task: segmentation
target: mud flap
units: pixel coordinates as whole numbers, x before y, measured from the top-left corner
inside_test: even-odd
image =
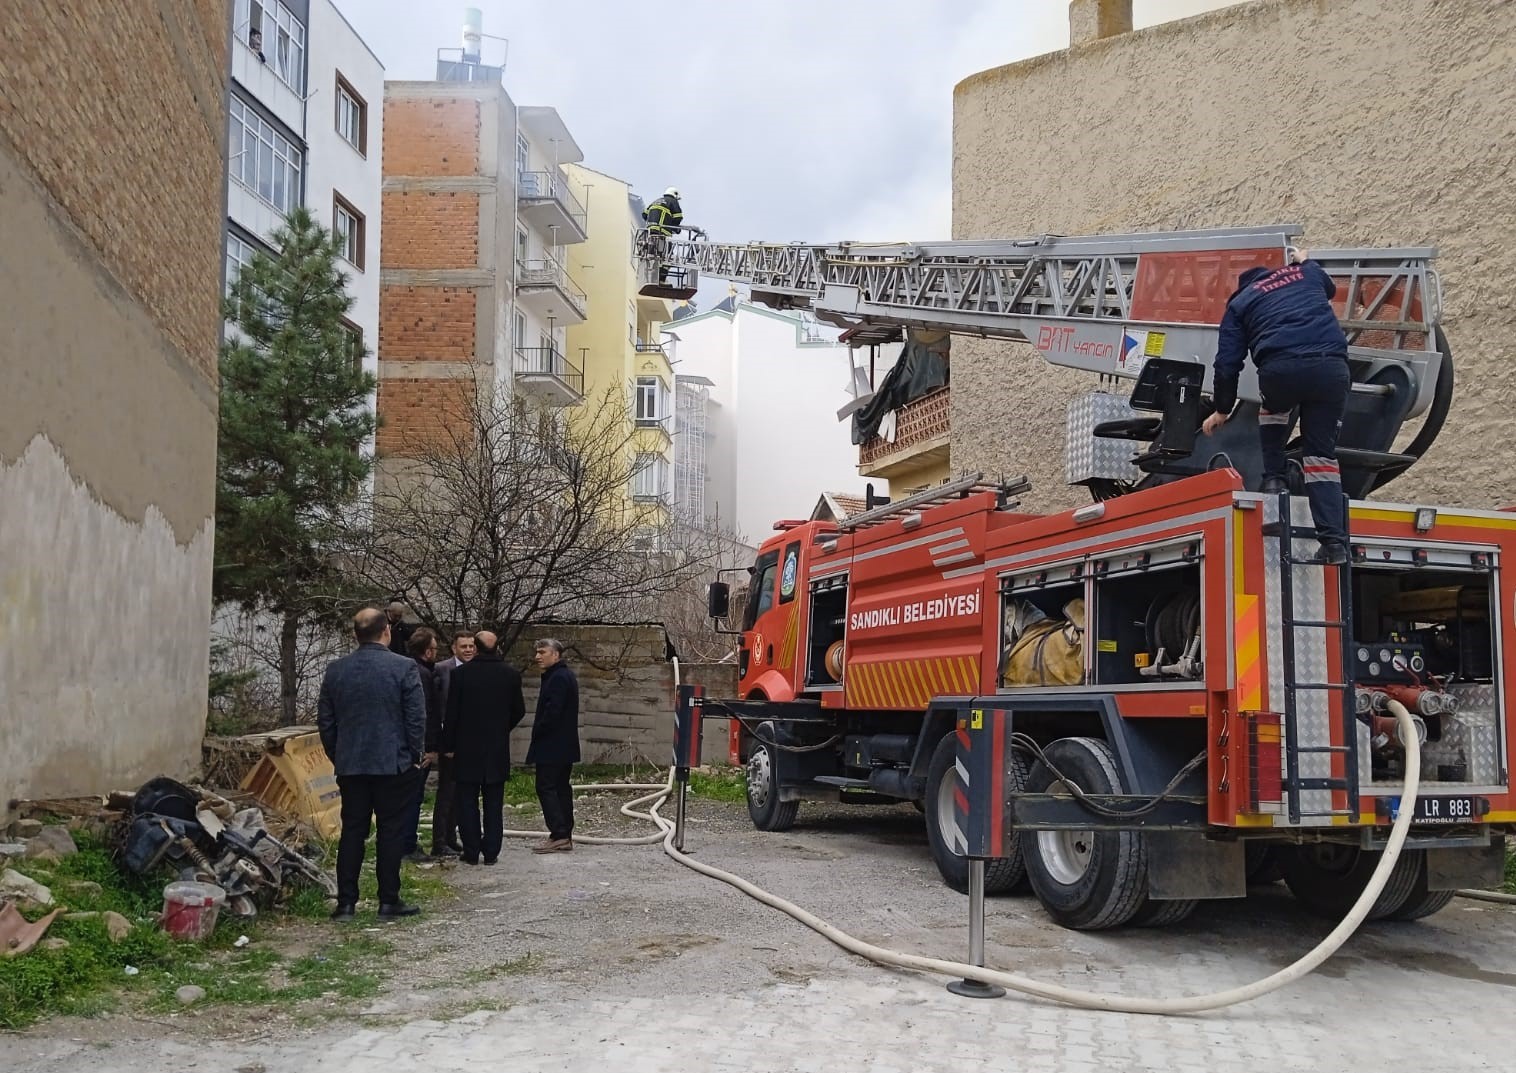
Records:
[[[1474,889],[1498,889],[1503,885],[1506,854],[1504,837],[1493,837],[1489,845],[1469,848],[1454,847],[1430,848],[1425,851],[1427,870],[1427,889],[1433,891],[1469,888]]]
[[[1197,833],[1181,831],[1148,831],[1143,834],[1147,846],[1148,862],[1148,897],[1157,900],[1244,898],[1247,894],[1244,842],[1240,841],[1216,841],[1207,839]]]

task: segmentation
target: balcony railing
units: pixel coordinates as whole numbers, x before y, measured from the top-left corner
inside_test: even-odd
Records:
[[[560,402],[573,401],[583,397],[584,377],[582,365],[575,362],[554,347],[540,347],[532,348],[516,347],[515,352],[515,374],[529,382],[550,378],[558,381],[572,399],[559,399]]]
[[[582,319],[587,316],[587,296],[572,279],[560,263],[550,258],[518,261],[517,286],[521,289],[553,288],[561,292]]]
[[[645,342],[639,339],[635,345],[635,351],[640,354],[645,353],[655,353],[661,356],[667,356],[665,349],[661,343],[655,342]]]
[[[518,171],[518,197],[522,202],[553,203],[579,232],[587,235],[587,212],[581,200],[575,195],[571,182],[560,169],[544,171]]]
[[[905,404],[896,412],[896,430],[894,442],[890,442],[878,436],[871,437],[859,446],[859,465],[861,469],[902,462],[927,452],[946,448],[950,429],[950,389],[943,388]]]

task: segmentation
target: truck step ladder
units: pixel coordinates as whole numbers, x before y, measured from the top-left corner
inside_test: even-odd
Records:
[[[1315,538],[1315,528],[1294,525],[1291,493],[1287,491],[1278,494],[1278,522],[1272,524],[1279,539],[1280,573],[1280,599],[1286,768],[1284,782],[1290,823],[1298,824],[1304,819],[1342,816],[1356,818],[1359,814],[1358,736],[1352,676],[1352,588],[1350,564],[1327,565],[1314,558],[1297,558],[1294,549],[1294,540]],[[1337,632],[1341,681],[1300,681],[1298,671],[1298,630],[1318,629]],[[1323,579],[1323,603],[1334,575],[1338,597],[1338,619],[1296,619],[1295,569],[1304,566],[1328,572]],[[1300,745],[1299,692],[1326,692],[1329,726],[1334,716],[1342,745]],[[1303,776],[1300,772],[1302,755],[1342,756],[1343,776]],[[1345,809],[1304,810],[1301,802],[1304,791],[1342,791],[1347,799]]]

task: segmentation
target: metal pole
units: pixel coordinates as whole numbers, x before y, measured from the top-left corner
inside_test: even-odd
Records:
[[[983,858],[969,858],[969,865],[969,963],[977,967],[984,967],[984,875],[985,863]],[[963,997],[984,998],[1002,998],[1006,993],[1004,988],[968,979],[962,979],[945,985],[950,992]]]
[[[675,849],[683,853],[684,845],[684,835],[686,812],[686,794],[688,782],[688,771],[679,771],[678,790],[676,802],[675,832],[674,843]]]

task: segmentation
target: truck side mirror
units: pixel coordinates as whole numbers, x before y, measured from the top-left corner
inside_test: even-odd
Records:
[[[729,614],[730,600],[730,586],[722,581],[711,582],[708,588],[708,613],[711,618],[718,619],[724,618]]]

